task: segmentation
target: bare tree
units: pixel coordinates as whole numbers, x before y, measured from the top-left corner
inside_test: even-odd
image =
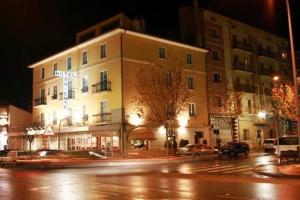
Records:
[[[227,82],[228,81],[222,81],[225,83],[216,85],[217,84],[211,85],[209,87],[209,96],[211,102],[212,100],[212,104],[210,107],[210,113],[214,113],[219,115],[223,117],[221,119],[231,127],[231,133],[232,141],[236,141],[237,140],[237,136],[234,131],[232,126],[234,122],[234,120],[238,120],[238,118],[242,113],[242,105],[243,93],[238,91],[234,91],[228,87]]]
[[[142,69],[137,73],[137,77],[136,88],[138,92],[138,95],[135,99],[136,104],[141,115],[145,114],[144,113],[144,107],[147,107],[148,113],[146,120],[160,124],[164,126],[166,130],[166,140],[167,150],[169,147],[169,142],[168,138],[172,132],[174,121],[177,118],[178,114],[186,108],[188,102],[192,96],[192,91],[188,87],[188,83],[187,79],[188,75],[188,72],[184,70],[183,64],[178,60],[174,58],[169,56],[168,60],[161,60],[154,63]]]

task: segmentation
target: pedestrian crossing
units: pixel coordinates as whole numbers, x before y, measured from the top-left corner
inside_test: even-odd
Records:
[[[217,164],[198,163],[194,164],[184,164],[173,169],[163,170],[162,169],[161,173],[166,173],[173,172],[183,174],[211,174],[238,175],[252,175],[256,174],[253,171],[253,166],[248,165],[230,164]]]

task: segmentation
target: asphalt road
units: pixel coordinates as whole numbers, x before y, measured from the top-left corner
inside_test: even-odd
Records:
[[[220,160],[200,160],[196,162],[158,165],[134,166],[126,165],[110,167],[105,167],[74,169],[50,170],[33,170],[5,168],[0,170],[0,199],[61,199],[65,200],[74,199],[180,199],[239,199],[243,200],[248,199],[299,199],[300,195],[300,179],[282,179],[265,177],[255,174],[251,169],[256,165],[270,162],[275,158],[264,154],[256,154],[248,157],[228,158]]]

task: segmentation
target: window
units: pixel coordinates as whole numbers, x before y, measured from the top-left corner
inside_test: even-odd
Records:
[[[212,52],[212,59],[216,61],[219,61],[220,59],[220,52],[216,50],[214,50],[210,51]]]
[[[210,28],[210,35],[212,38],[219,39],[219,33],[217,29],[215,28]]]
[[[72,59],[73,58],[69,57],[67,59],[67,70],[71,70],[72,66]]]
[[[165,48],[160,47],[159,50],[159,58],[166,58],[165,52]]]
[[[222,107],[223,105],[223,101],[221,97],[220,96],[216,96],[216,106],[218,107]]]
[[[284,75],[287,76],[289,75],[288,70],[287,68],[284,68]]]
[[[220,83],[221,81],[221,74],[219,73],[214,72],[213,75],[213,81],[216,83]]]
[[[195,103],[189,103],[189,116],[195,116],[196,112],[195,114]]]
[[[243,140],[246,141],[250,140],[250,133],[249,129],[243,129]]]
[[[248,113],[252,113],[252,109],[251,100],[248,100]]]
[[[187,64],[192,64],[192,55],[190,54],[186,54]]]
[[[108,89],[108,75],[107,71],[104,71],[100,72],[100,83],[101,91],[107,91]]]
[[[55,86],[57,85],[53,86],[53,92],[52,99],[57,99],[57,86]]]
[[[100,112],[101,114],[108,113],[108,101],[101,101],[100,104]]]
[[[42,126],[46,125],[45,124],[45,117],[44,113],[41,113],[40,118],[41,127]]]
[[[53,65],[53,75],[55,75],[56,70],[57,72],[57,67],[58,65],[59,64],[55,63]]]
[[[188,89],[192,89],[193,91],[194,87],[194,81],[193,77],[188,77],[187,79]]]
[[[88,55],[87,51],[84,51],[82,54],[82,65],[86,65],[88,62]]]
[[[56,111],[53,111],[53,125],[56,125],[57,123],[57,115]]]
[[[106,58],[106,44],[104,44],[100,46],[100,58],[102,59]]]
[[[88,114],[86,112],[86,105],[83,105],[82,107],[83,121],[88,121]]]
[[[45,94],[45,89],[41,89],[40,98],[41,100],[41,104],[45,104],[46,99]]]
[[[83,93],[88,92],[88,77],[86,74],[84,77],[83,75],[82,82],[82,91]]]
[[[72,85],[72,81],[70,81],[72,80],[68,81],[67,85],[68,83],[68,99],[74,99],[75,97],[75,91],[73,89]]]
[[[45,77],[45,68],[41,68],[41,79],[44,79]]]

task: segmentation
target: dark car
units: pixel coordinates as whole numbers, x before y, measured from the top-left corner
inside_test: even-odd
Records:
[[[243,154],[248,155],[249,153],[249,145],[245,143],[231,142],[229,142],[225,144],[221,149],[221,154],[224,155],[234,156],[238,156],[238,154]]]
[[[0,157],[4,157],[8,154],[9,150],[0,150]]]

